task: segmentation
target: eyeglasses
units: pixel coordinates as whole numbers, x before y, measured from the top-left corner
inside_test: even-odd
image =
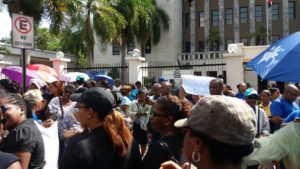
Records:
[[[65,91],[64,94],[67,95],[72,95],[73,93],[74,92],[69,92]]]
[[[80,112],[78,111],[82,108],[89,108],[87,106],[83,106],[75,105],[74,110],[75,108],[75,112]]]

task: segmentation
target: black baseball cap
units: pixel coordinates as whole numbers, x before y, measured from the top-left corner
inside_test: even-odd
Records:
[[[98,117],[103,118],[113,110],[115,102],[114,96],[109,91],[99,87],[95,87],[88,89],[81,93],[72,94],[70,98],[72,101],[81,102],[85,104],[87,106],[91,108],[98,113]]]

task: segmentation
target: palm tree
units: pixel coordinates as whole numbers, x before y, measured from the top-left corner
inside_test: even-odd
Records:
[[[34,18],[34,27],[37,28],[42,18],[48,19],[50,23],[50,26],[52,31],[57,33],[61,28],[65,19],[67,11],[67,9],[72,7],[78,0],[71,1],[69,0],[59,0],[61,1],[53,0],[3,0],[0,2],[6,5],[7,5],[10,16],[14,13],[20,14],[20,13],[24,15],[31,16]]]
[[[221,41],[221,39],[219,31],[214,29],[210,29],[209,32],[208,40],[207,40],[210,50],[214,51],[218,51],[219,50],[219,46]]]
[[[119,33],[119,30],[123,29],[127,24],[124,18],[117,10],[113,8],[108,0],[87,0],[79,2],[82,3],[73,8],[75,9],[69,9],[69,13],[70,15],[68,23],[68,29],[66,29],[66,36],[73,35],[63,41],[65,42],[64,49],[71,47],[76,47],[70,52],[75,52],[75,54],[86,54],[88,59],[89,66],[92,66],[94,63],[94,56],[93,52],[95,43],[95,40],[99,40],[100,44],[104,46],[111,43]]]
[[[151,18],[151,23],[149,28],[147,24],[148,23],[141,23],[136,31],[136,36],[139,43],[140,41],[141,47],[141,51],[143,58],[145,55],[145,47],[148,41],[151,40],[151,36],[154,44],[155,46],[160,40],[161,33],[161,29],[162,27],[164,31],[167,31],[169,29],[170,21],[168,14],[161,8],[157,6],[156,1],[154,0],[152,0],[153,6],[154,7],[153,12]],[[145,32],[144,29],[146,26],[147,30]]]
[[[151,40],[151,35],[154,44],[156,44],[160,41],[161,25],[162,25],[164,30],[169,30],[169,17],[162,9],[157,7],[155,0],[121,0],[116,3],[111,3],[125,18],[128,24],[125,28],[121,30],[119,36],[115,40],[119,47],[121,51],[121,62],[122,66],[126,66],[125,58],[126,56],[126,44],[133,41],[136,38],[141,45],[142,55],[143,57],[145,54],[145,46],[148,41]],[[124,81],[125,73],[124,71],[121,71],[121,80]]]
[[[264,45],[266,44],[266,40],[265,40],[267,32],[266,28],[264,26],[260,26],[256,31],[256,32],[250,35],[250,39],[255,38],[255,44],[258,45]]]

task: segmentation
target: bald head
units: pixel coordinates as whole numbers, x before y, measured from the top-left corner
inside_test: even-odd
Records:
[[[283,97],[290,102],[294,102],[298,96],[299,94],[299,89],[294,85],[290,85],[286,86],[284,90]]]
[[[170,83],[168,82],[163,82],[161,83],[161,87],[160,91],[162,96],[166,96],[170,94],[172,87]]]

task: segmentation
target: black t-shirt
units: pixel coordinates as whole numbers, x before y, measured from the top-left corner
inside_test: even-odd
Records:
[[[20,124],[9,132],[8,136],[4,139],[2,145],[1,143],[0,149],[4,152],[12,153],[21,152],[29,152],[31,153],[31,157],[28,168],[31,169],[39,169],[43,168],[44,164],[44,145],[43,141],[42,136],[36,125],[33,120],[34,119],[27,119]]]
[[[169,135],[171,136],[166,136],[159,140],[154,141],[149,145],[148,150],[142,162],[143,169],[158,169],[162,163],[166,161],[171,160],[172,155],[177,159],[175,160],[180,161],[181,156],[182,152],[182,147],[183,139],[181,135]],[[166,144],[168,145],[167,149],[165,145]],[[164,142],[165,144],[161,144]]]
[[[0,169],[6,169],[12,164],[17,161],[19,161],[19,158],[18,157],[14,155],[9,153],[5,153],[0,151]]]
[[[112,141],[102,127],[97,127],[99,128],[94,129],[88,133],[83,133],[75,136],[69,140],[68,146],[59,165],[59,169],[93,169],[97,168],[106,169],[141,169],[141,158],[137,144],[133,141],[132,147],[130,151],[126,157],[122,158],[119,157],[117,152],[113,147]]]

